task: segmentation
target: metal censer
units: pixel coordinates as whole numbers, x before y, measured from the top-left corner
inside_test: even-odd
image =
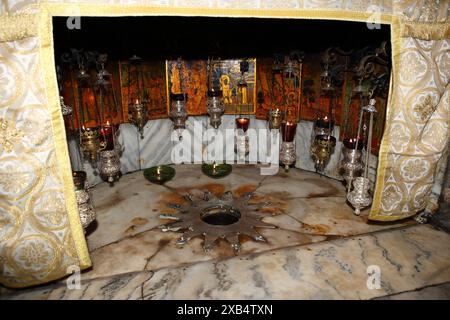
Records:
[[[119,157],[117,152],[114,148],[113,150],[106,150],[100,152],[100,167],[99,169],[101,177],[106,180],[113,186],[114,181],[120,178],[120,173],[121,165]]]
[[[311,156],[315,164],[317,170],[321,172],[323,171],[328,163],[333,152],[336,144],[336,140],[333,136],[323,135],[317,135],[315,138],[313,143],[311,147]]]
[[[209,114],[210,118],[210,122],[211,126],[215,129],[218,129],[221,123],[221,118],[224,113],[225,109],[225,107],[222,101],[222,91],[208,91],[207,106],[207,113]]]
[[[144,127],[147,122],[148,119],[147,114],[147,109],[144,103],[140,102],[137,98],[136,101],[133,103],[129,105],[129,120],[137,127],[140,134],[140,138],[143,139],[144,137],[143,133]]]
[[[364,168],[364,166],[361,159],[362,155],[362,150],[360,149],[344,147],[343,150],[343,158],[340,165],[340,170],[341,174],[346,182],[347,188],[349,190],[352,184],[352,182],[356,177],[360,176]],[[362,142],[360,146],[362,147]],[[344,144],[345,146],[345,141]]]
[[[82,171],[73,171],[72,176],[73,174],[73,179],[75,187],[75,194],[81,223],[84,230],[88,227],[90,223],[96,219],[96,214],[94,209],[90,201],[90,197],[88,192],[86,189],[86,172]]]
[[[359,216],[362,209],[368,206],[372,203],[372,199],[369,193],[370,185],[370,179],[362,177],[358,177],[353,180],[353,185],[354,187],[352,191],[347,194],[347,199],[352,205],[355,209],[354,214]]]
[[[281,125],[282,121],[282,114],[281,110],[277,108],[269,111],[269,129],[279,129]]]
[[[80,131],[81,138],[81,149],[86,157],[88,158],[93,167],[96,167],[97,157],[98,152],[105,149],[107,144],[106,141],[100,141],[98,132],[97,128],[87,128]]]

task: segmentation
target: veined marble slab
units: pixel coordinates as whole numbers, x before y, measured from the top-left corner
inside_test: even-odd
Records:
[[[306,246],[301,246],[241,257],[237,257],[224,261],[203,262],[187,267],[166,268],[158,271],[143,286],[143,299],[336,299],[367,299],[419,288],[429,285],[450,281],[450,235],[433,229],[428,226],[421,225],[393,231],[385,231],[359,237],[323,242]],[[378,266],[381,272],[381,289],[369,289],[367,285],[368,275],[367,271],[369,266]]]
[[[248,192],[255,192],[252,202],[270,202],[262,211],[268,213],[264,221],[277,225],[278,229],[262,229],[257,230],[269,241],[265,243],[252,241],[242,237],[241,255],[313,243],[331,239],[369,233],[385,229],[401,227],[408,223],[367,224],[367,211],[358,217],[353,214],[345,199],[345,190],[340,182],[309,172],[293,169],[288,173],[281,171],[275,176],[261,176],[257,165],[234,165],[232,174],[222,179],[212,179],[201,173],[200,165],[180,165],[175,167],[177,171],[175,178],[162,186],[152,184],[144,179],[142,172],[137,172],[123,176],[112,188],[107,184],[100,184],[93,191],[93,198],[97,213],[97,229],[87,236],[94,268],[83,274],[83,279],[90,279],[146,270],[154,270],[205,261],[227,259],[236,255],[226,242],[220,241],[215,249],[208,253],[203,251],[201,238],[192,239],[187,245],[180,246],[175,243],[182,233],[174,232],[163,233],[157,226],[167,222],[158,218],[160,213],[173,213],[177,211],[167,207],[167,203],[182,203],[184,194],[201,195],[204,190],[208,190],[220,197],[225,191],[233,191],[236,197]]]
[[[410,298],[423,298],[420,288],[450,282],[450,235],[433,229],[427,225],[417,225],[395,230],[386,230],[371,234],[327,241],[309,245],[286,248],[236,257],[222,261],[207,261],[189,265],[161,269],[154,272],[146,271],[90,280],[82,280],[80,289],[70,290],[63,284],[25,290],[2,297],[4,299],[368,299],[387,296],[394,298],[395,294],[409,291]],[[368,289],[367,284],[369,266],[378,266],[381,273],[381,289]]]

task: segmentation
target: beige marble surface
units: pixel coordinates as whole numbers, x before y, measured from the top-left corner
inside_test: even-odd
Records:
[[[66,287],[65,280],[34,289],[4,292],[3,297],[17,299],[368,299],[399,294],[450,281],[450,236],[425,225],[417,225],[412,221],[384,224],[367,222],[367,211],[360,216],[355,216],[345,200],[345,190],[340,182],[312,173],[294,169],[287,173],[280,171],[276,176],[260,176],[258,166],[234,166],[232,174],[222,179],[212,179],[202,174],[199,165],[176,166],[177,176],[163,187],[145,181],[141,172],[125,175],[112,187],[102,184],[93,189],[93,197],[98,216],[97,225],[87,236],[94,268],[82,273],[80,290],[71,290]],[[226,191],[232,191],[236,197],[246,192],[254,192],[255,197],[250,201],[270,203],[263,209],[267,214],[263,221],[276,225],[278,229],[258,229],[268,240],[267,244],[243,238],[241,252],[237,256],[225,241],[220,241],[215,249],[208,253],[203,251],[201,238],[195,238],[182,247],[174,242],[181,234],[177,232],[163,232],[157,227],[166,221],[159,218],[159,214],[176,212],[166,206],[170,203],[183,203],[182,194],[200,195],[205,189],[219,196]],[[369,290],[366,285],[369,265],[378,265],[381,271],[381,289]]]
[[[150,271],[144,271],[82,281],[80,289],[70,290],[62,283],[44,288],[25,290],[1,298],[8,299],[284,299],[368,299],[380,297],[395,299],[397,293],[402,293],[403,297],[415,299],[437,297],[445,298],[444,293],[447,288],[423,291],[420,289],[450,282],[450,235],[433,229],[426,225],[416,225],[393,230],[384,230],[370,234],[341,239],[336,239],[308,245],[285,248],[242,256],[220,261],[208,261]],[[367,284],[368,275],[367,268],[372,265],[379,266],[381,273],[381,289],[368,289]]]
[[[159,213],[173,213],[177,211],[167,207],[167,203],[183,203],[182,195],[189,194],[199,195],[204,189],[219,195],[231,190],[237,197],[246,192],[255,192],[254,202],[270,202],[269,206],[263,209],[268,215],[263,220],[277,226],[277,229],[261,229],[257,230],[269,241],[267,243],[255,242],[244,237],[240,255],[243,255],[323,241],[330,239],[368,233],[389,228],[402,227],[405,223],[383,225],[367,223],[367,211],[360,217],[353,215],[352,210],[346,203],[345,190],[340,182],[309,172],[293,169],[288,173],[281,171],[276,176],[260,176],[258,166],[235,165],[231,174],[223,179],[212,179],[202,174],[199,165],[176,166],[177,172],[175,178],[164,186],[153,185],[144,179],[142,172],[137,172],[123,176],[112,188],[105,184],[97,186],[93,191],[94,204],[97,210],[97,229],[88,235],[88,242],[94,267],[83,275],[84,279],[111,276],[117,274],[147,270],[157,270],[162,268],[190,264],[194,262],[226,259],[236,255],[227,243],[222,240],[214,251],[207,253],[203,251],[201,238],[192,239],[188,244],[181,246],[176,244],[176,240],[182,234],[174,232],[161,232],[158,226],[167,221],[159,219]]]

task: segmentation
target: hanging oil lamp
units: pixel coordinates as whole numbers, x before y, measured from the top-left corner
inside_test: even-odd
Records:
[[[224,113],[225,109],[222,98],[222,90],[220,90],[220,84],[215,83],[212,75],[215,62],[211,59],[208,59],[207,69],[208,75],[208,90],[207,95],[206,106],[207,112],[210,118],[210,124],[214,129],[218,129],[221,123],[221,118]],[[219,67],[219,74],[218,78],[220,79],[220,59],[217,63]]]
[[[82,127],[80,134],[81,135],[80,140],[80,146],[82,151],[84,155],[89,161],[94,168],[97,167],[98,153],[106,148],[106,142],[100,139],[99,133],[97,127],[87,128]]]
[[[319,172],[323,172],[330,159],[331,155],[334,151],[336,143],[336,138],[330,135],[317,135],[315,138],[313,143],[311,147],[311,156],[315,164],[316,170]]]
[[[210,118],[210,123],[213,128],[218,129],[221,123],[221,118],[225,110],[225,106],[222,102],[222,91],[218,90],[214,91],[208,91],[207,96],[207,113],[209,114]]]
[[[121,168],[120,160],[116,150],[112,149],[113,150],[105,150],[100,152],[100,167],[99,165],[100,176],[105,180],[109,182],[112,187],[115,181],[119,179],[121,174],[120,170]]]
[[[279,108],[275,108],[270,110],[269,111],[269,129],[273,129],[277,130],[280,128],[282,120],[282,112]]]
[[[177,133],[180,141],[182,138],[182,134],[186,126],[187,115],[186,108],[186,98],[185,94],[180,93],[178,94],[171,94],[171,106],[170,117],[173,122],[174,129]]]
[[[349,190],[352,184],[353,178],[360,176],[364,167],[362,160],[362,155],[363,143],[355,138],[345,138],[343,141],[344,147],[342,151],[343,157],[339,167],[340,172],[346,183],[347,189]]]
[[[63,116],[68,116],[72,115],[73,110],[70,106],[65,104],[63,96],[60,96],[60,101],[61,111]]]
[[[75,189],[75,193],[81,224],[84,230],[85,231],[88,226],[96,219],[96,213],[91,203],[89,194],[86,187],[86,178],[87,176],[85,171],[73,171],[72,173]]]
[[[239,116],[235,120],[237,131],[236,129],[235,142],[235,152],[237,156],[239,161],[244,161],[246,156],[249,154],[249,148],[250,148],[248,135],[246,134],[249,127],[250,122],[250,118],[246,117],[242,115],[242,109],[248,104],[247,93],[247,83],[245,79],[245,74],[249,69],[249,65],[248,61],[244,60],[240,62],[240,67],[241,77],[237,84],[237,103],[239,110]]]
[[[170,107],[171,105],[169,116],[173,123],[173,129],[177,132],[179,140],[181,141],[183,136],[182,135],[186,127],[186,122],[188,115],[186,109],[187,94],[183,93],[183,84],[182,65],[182,61],[179,57],[176,65],[178,70],[179,88],[176,92],[171,92],[170,99],[171,97],[171,102]]]
[[[369,113],[369,129],[368,136],[366,144],[364,173],[362,177],[358,177],[353,180],[353,190],[347,194],[347,199],[354,208],[355,215],[359,215],[361,210],[369,206],[372,202],[372,198],[369,191],[370,189],[370,181],[368,177],[369,166],[371,150],[372,139],[373,131],[373,121],[374,115],[377,111],[375,107],[376,101],[375,99],[370,99],[369,105],[363,107],[360,113],[360,118],[358,130],[358,135],[357,139],[359,139],[360,134],[362,125],[362,120],[364,112]]]
[[[101,125],[99,130],[100,136],[105,147],[102,151],[99,152],[99,171],[101,178],[109,182],[112,187],[114,181],[119,179],[121,166],[119,156],[115,146],[115,127],[107,120],[105,125],[105,119],[112,117],[113,112],[116,110],[115,101],[112,84],[109,80],[111,76],[106,70],[104,66],[106,62],[106,55],[100,55],[98,61],[101,67],[97,75],[98,79],[95,85],[100,112],[100,121]]]
[[[132,122],[137,128],[141,139],[145,138],[144,137],[144,127],[148,120],[147,99],[144,93],[144,79],[142,63],[142,59],[135,55],[129,59],[128,70],[128,88],[129,102],[128,109],[129,115],[128,117],[130,122]],[[134,82],[132,82],[132,78],[134,78]],[[134,67],[134,72],[131,71]]]
[[[99,166],[99,172],[102,179],[109,182],[112,187],[115,181],[119,179],[121,175],[121,168],[120,157],[123,150],[122,146],[118,143],[116,134],[117,130],[115,126],[110,124],[109,119],[106,124],[100,128],[100,134],[106,146],[104,150],[100,151],[99,156],[100,163]]]
[[[334,93],[335,89],[332,80],[332,76],[329,70],[328,63],[325,63],[324,70],[321,75],[321,97],[329,97],[328,114],[323,118],[319,118],[314,122],[313,131],[313,138],[310,150],[311,157],[315,164],[316,171],[320,173],[324,171],[334,151],[336,144],[336,138],[332,136],[334,128],[334,122],[333,118],[334,110]]]

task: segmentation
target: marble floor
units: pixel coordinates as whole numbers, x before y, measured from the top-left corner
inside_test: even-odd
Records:
[[[81,274],[81,290],[68,290],[65,280],[34,288],[4,293],[0,298],[13,299],[375,299],[413,299],[418,297],[448,299],[450,286],[450,235],[426,225],[418,225],[412,220],[386,224],[368,222],[367,211],[356,217],[345,201],[345,190],[340,182],[309,172],[293,169],[288,173],[280,171],[276,176],[261,176],[258,166],[234,165],[232,174],[222,179],[212,179],[202,174],[199,165],[175,166],[177,172],[175,178],[162,186],[149,183],[140,172],[125,175],[112,187],[105,183],[93,188],[93,199],[97,214],[97,221],[90,229],[87,236],[93,267]],[[201,238],[194,238],[184,245],[177,245],[180,232],[162,232],[159,226],[167,221],[159,218],[160,213],[176,213],[168,204],[183,204],[183,195],[199,195],[204,191],[209,191],[218,197],[230,190],[236,197],[253,191],[252,203],[266,203],[261,210],[266,216],[263,221],[276,225],[275,229],[258,229],[268,242],[256,242],[246,237],[241,237],[242,246],[239,254],[235,253],[225,240],[220,240],[212,251],[204,253]],[[373,272],[380,276],[379,286],[367,284],[375,278]]]

